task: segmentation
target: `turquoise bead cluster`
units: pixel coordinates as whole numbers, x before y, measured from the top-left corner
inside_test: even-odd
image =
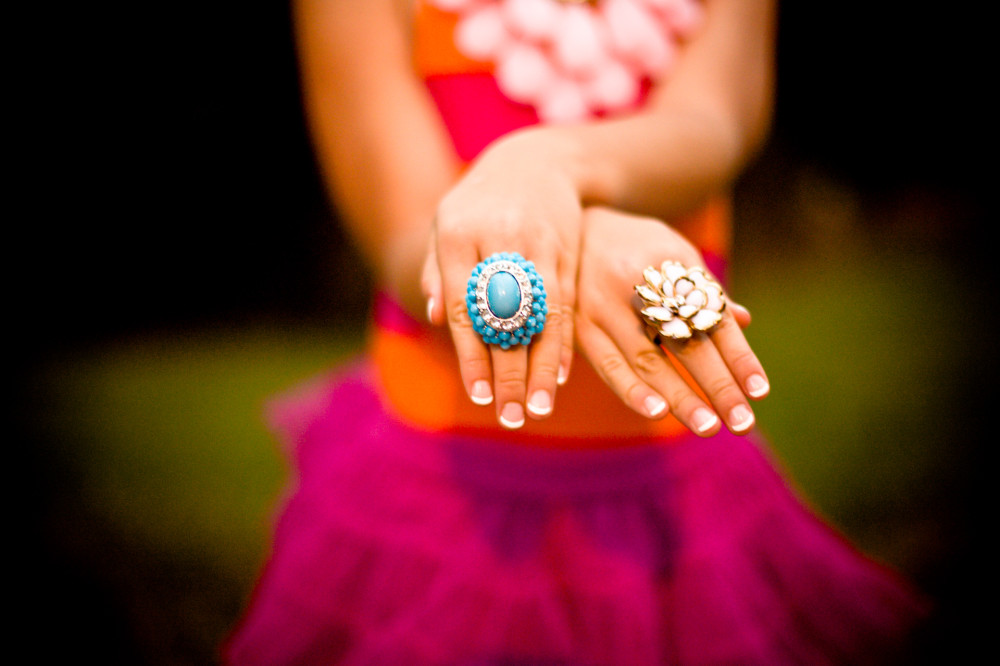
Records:
[[[468,310],[474,329],[486,344],[494,344],[503,349],[508,349],[519,344],[528,345],[532,337],[543,330],[547,313],[546,294],[542,278],[537,272],[533,263],[524,259],[519,253],[495,253],[479,263],[472,272],[468,282],[467,301]]]

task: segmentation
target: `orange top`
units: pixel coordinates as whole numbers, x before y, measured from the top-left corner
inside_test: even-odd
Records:
[[[369,348],[387,408],[415,427],[432,431],[449,431],[546,446],[585,448],[624,445],[657,438],[675,438],[688,430],[670,415],[653,421],[630,410],[604,383],[582,356],[575,360],[569,381],[557,391],[553,414],[540,422],[528,418],[523,428],[509,432],[498,425],[494,406],[477,406],[470,401],[462,385],[456,355],[447,330],[431,328],[412,319],[385,296],[378,297]],[[492,64],[469,60],[455,49],[453,34],[458,17],[417,0],[414,30],[414,61],[417,72],[428,84],[457,145],[464,139],[449,120],[449,108],[453,117],[472,118],[482,126],[482,118],[497,119],[495,128],[476,126],[475,131],[493,138],[526,121],[526,108],[494,93],[489,86]],[[722,201],[712,204],[682,223],[691,241],[703,251],[710,268],[718,277],[724,275],[724,258],[728,255],[730,220],[729,202]],[[463,110],[455,114],[456,104]],[[463,112],[474,107],[476,113]]]

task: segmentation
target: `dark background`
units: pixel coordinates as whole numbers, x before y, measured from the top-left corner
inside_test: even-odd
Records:
[[[104,653],[110,663],[189,663],[205,656],[203,644],[150,658],[114,597],[109,572],[77,564],[77,554],[40,536],[65,497],[65,467],[32,427],[46,409],[27,391],[37,367],[63,351],[148,332],[271,319],[341,327],[363,321],[368,287],[364,272],[343,236],[320,188],[301,114],[296,64],[285,3],[243,5],[209,2],[190,7],[65,8],[24,18],[30,40],[18,62],[24,93],[10,103],[17,112],[15,166],[8,250],[14,422],[12,473],[21,483],[12,508],[24,558],[22,619],[53,641],[33,644],[45,654]],[[741,202],[757,211],[760,225],[738,233],[750,261],[806,243],[809,233],[785,218],[767,216],[785,194],[789,174],[819,168],[871,206],[892,206],[892,213],[876,220],[904,242],[924,244],[956,266],[971,283],[993,285],[993,245],[983,233],[993,219],[987,177],[993,170],[991,106],[984,99],[984,20],[969,13],[920,10],[901,2],[786,3],[781,9],[777,112],[773,139],[741,184]],[[984,347],[968,377],[964,417],[977,424],[992,404],[992,349]],[[992,303],[968,313],[936,300],[927,303],[927,317],[953,319],[955,327],[988,329]],[[962,470],[961,524],[973,532],[984,468]],[[131,588],[162,588],[172,572],[137,560],[127,574]],[[74,626],[52,625],[52,606],[73,608]],[[109,558],[125,562],[136,555],[108,539]],[[970,343],[942,338],[942,346]]]

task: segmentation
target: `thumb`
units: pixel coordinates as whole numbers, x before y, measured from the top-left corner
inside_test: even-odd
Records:
[[[422,269],[421,284],[422,292],[426,301],[426,315],[429,322],[434,325],[441,325],[445,324],[442,290],[442,281],[435,246],[432,240]]]

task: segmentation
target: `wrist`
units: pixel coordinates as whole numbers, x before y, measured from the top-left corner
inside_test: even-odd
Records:
[[[605,159],[600,159],[587,143],[584,136],[585,128],[577,126],[535,126],[514,132],[499,140],[489,150],[502,162],[506,163],[503,168],[522,168],[541,173],[547,178],[555,178],[564,182],[576,193],[581,204],[600,204],[609,203],[616,179],[613,162]]]

